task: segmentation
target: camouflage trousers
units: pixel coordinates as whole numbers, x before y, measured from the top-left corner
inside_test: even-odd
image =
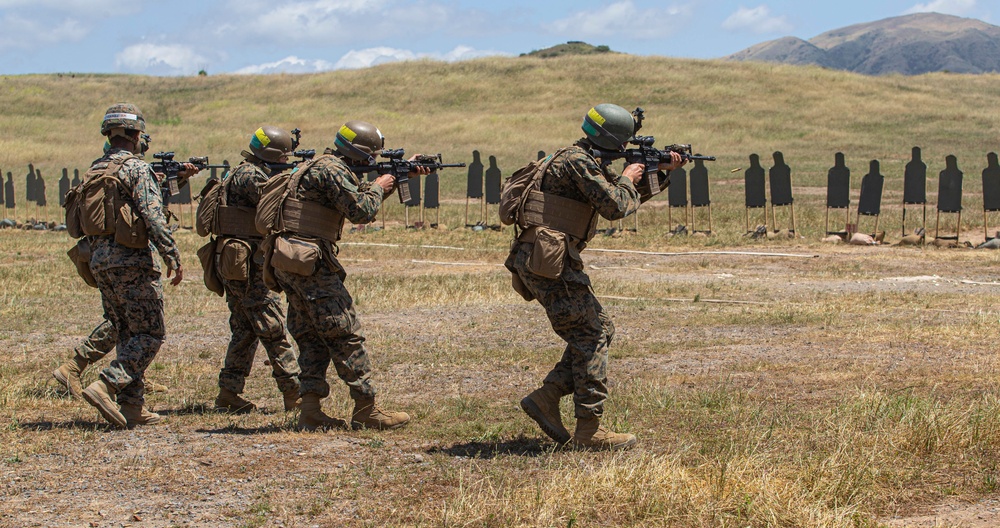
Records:
[[[161,346],[165,333],[162,287],[159,272],[152,269],[128,267],[117,267],[94,272],[102,297],[105,317],[118,332],[117,350],[116,357],[100,374],[101,378],[115,389],[119,404],[144,405],[144,373]]]
[[[365,339],[353,306],[353,299],[343,283],[342,277],[322,264],[312,276],[302,276],[275,269],[275,277],[286,294],[288,302],[288,328],[299,349],[301,394],[316,394],[323,398],[329,394],[329,385],[326,379],[327,369],[332,361],[339,377],[349,386],[351,398],[374,397],[376,392],[370,380],[371,367],[364,344]]]
[[[573,394],[576,418],[600,417],[608,394],[607,381],[607,369],[608,349],[615,333],[614,325],[594,294],[588,278],[582,269],[566,269],[560,279],[550,279],[536,275],[526,269],[532,246],[528,244],[519,244],[508,261],[527,288],[544,308],[554,332],[568,344],[560,360],[542,381],[555,385],[564,395]]]
[[[297,356],[287,337],[284,314],[280,304],[280,296],[268,289],[263,283],[258,266],[251,266],[257,273],[248,281],[224,281],[227,303],[231,314],[229,320],[231,335],[225,358],[224,365],[219,374],[219,387],[239,394],[244,391],[245,379],[250,374],[258,343],[262,344],[267,354],[275,381],[281,392],[299,389],[299,368]]]
[[[75,356],[89,363],[96,363],[104,357],[113,349],[118,340],[118,333],[114,326],[109,320],[105,319],[98,326],[94,328],[90,335],[82,341],[75,348]]]

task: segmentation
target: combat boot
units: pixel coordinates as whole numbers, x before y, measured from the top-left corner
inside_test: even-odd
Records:
[[[71,361],[65,363],[52,372],[53,377],[67,389],[71,395],[77,398],[82,398],[82,386],[81,377],[83,370],[91,363],[87,360],[78,356],[74,356]]]
[[[355,399],[355,406],[352,416],[351,427],[356,430],[366,428],[385,430],[392,430],[403,426],[407,424],[410,418],[408,414],[404,412],[396,412],[383,410],[376,404],[374,398],[363,398]]]
[[[220,392],[215,400],[215,407],[216,411],[227,412],[233,414],[246,414],[256,410],[256,405],[250,401],[246,400],[239,395],[227,389],[220,388]]]
[[[82,396],[90,405],[94,406],[107,421],[119,429],[123,429],[127,428],[127,421],[120,411],[118,406],[112,397],[117,391],[106,383],[103,379],[99,379],[82,391]]]
[[[126,418],[127,428],[132,428],[138,425],[153,425],[161,423],[164,418],[160,415],[150,411],[142,405],[128,404],[122,404],[120,410],[121,414]]]
[[[322,411],[321,400],[320,395],[313,393],[309,393],[302,396],[299,406],[300,412],[297,426],[297,430],[314,431],[318,430],[323,431],[334,429],[347,429],[347,425],[346,421],[328,416]]]
[[[284,408],[285,411],[292,411],[299,407],[301,400],[299,396],[299,388],[291,388],[286,390],[282,393]]]
[[[560,444],[564,444],[570,441],[571,437],[561,420],[559,409],[559,402],[562,395],[560,390],[553,384],[545,383],[542,387],[537,389],[521,400],[520,405],[523,411],[536,422],[545,434]]]
[[[150,393],[169,393],[169,387],[144,378],[144,384],[145,392]]]
[[[625,449],[635,444],[637,438],[631,434],[614,433],[600,425],[600,420],[597,416],[588,418],[578,418],[573,443],[576,448],[595,450],[616,450]]]

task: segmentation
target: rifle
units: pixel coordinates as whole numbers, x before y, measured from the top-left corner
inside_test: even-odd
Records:
[[[403,159],[405,153],[404,149],[391,149],[382,151],[381,156],[389,160],[369,165],[349,165],[352,171],[359,175],[374,171],[378,174],[392,174],[395,178],[395,186],[399,193],[400,203],[405,204],[412,200],[408,184],[409,173],[421,168],[428,168],[432,173],[442,168],[465,167],[466,163],[444,164],[440,153],[436,155],[418,155],[415,160],[411,161]]]
[[[655,137],[635,135],[628,143],[639,148],[628,149],[621,151],[609,151],[601,149],[592,149],[590,153],[596,158],[600,158],[602,166],[609,165],[613,160],[624,159],[629,164],[640,163],[644,165],[644,176],[635,184],[640,194],[640,202],[643,203],[659,193],[669,185],[669,176],[661,181],[658,168],[659,163],[664,162],[668,163],[672,161],[671,152],[675,152],[680,155],[683,161],[715,161],[716,157],[693,154],[691,144],[671,144],[662,149],[654,148]],[[635,134],[641,129],[644,118],[644,110],[638,106],[632,113],[635,120]]]
[[[655,138],[651,136],[636,136],[628,142],[639,147],[618,152],[599,149],[592,149],[591,154],[596,158],[600,158],[602,166],[607,165],[618,159],[624,159],[627,164],[639,163],[644,165],[644,173],[642,178],[635,184],[640,193],[640,200],[644,202],[659,193],[669,185],[669,176],[661,181],[658,167],[660,163],[672,163],[671,151],[678,153],[684,161],[700,160],[705,161],[715,161],[716,157],[693,154],[691,144],[673,144],[660,149],[654,148]]]
[[[231,167],[227,164],[219,165],[210,164],[207,156],[192,157],[186,162],[174,161],[175,153],[171,151],[154,153],[153,158],[161,161],[154,161],[151,165],[154,172],[165,174],[166,178],[161,185],[161,191],[163,195],[163,201],[165,206],[169,205],[170,196],[174,196],[180,193],[180,188],[187,184],[187,179],[181,180],[178,173],[184,169],[184,163],[189,163],[195,166],[199,170],[214,169],[223,169],[227,170]]]
[[[264,162],[265,166],[275,174],[287,170],[295,168],[298,164],[314,158],[316,153],[314,149],[304,149],[300,150],[297,150],[292,153],[292,156],[300,158],[287,163],[276,163]],[[293,144],[297,145],[297,141],[293,140]],[[296,128],[293,133],[299,130]]]

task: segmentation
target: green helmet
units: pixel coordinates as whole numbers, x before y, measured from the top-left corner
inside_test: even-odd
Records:
[[[127,131],[134,131],[145,132],[145,124],[143,116],[140,110],[134,105],[127,103],[119,103],[109,107],[104,116],[101,127],[101,134],[109,137],[114,129],[123,129]]]
[[[281,157],[287,155],[292,149],[292,138],[289,132],[279,128],[271,126],[264,126],[257,129],[251,137],[249,147],[253,155],[267,162],[278,163]]]
[[[342,126],[337,133],[334,145],[337,152],[341,155],[356,161],[362,161],[372,165],[375,161],[375,157],[379,155],[384,146],[385,139],[380,130],[371,123],[360,121],[349,121]]]
[[[584,118],[582,128],[588,140],[596,146],[608,150],[621,150],[626,143],[635,135],[635,120],[630,112],[617,105],[611,104],[599,104],[588,111]]]

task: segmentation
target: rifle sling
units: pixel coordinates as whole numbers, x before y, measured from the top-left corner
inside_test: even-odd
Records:
[[[312,202],[304,201],[289,197],[283,203],[280,217],[283,231],[291,231],[301,235],[317,237],[334,242],[339,240],[345,217],[337,211]]]
[[[248,207],[229,206],[220,204],[216,212],[219,234],[223,236],[230,236],[242,238],[255,238],[259,239],[262,235],[256,231],[254,219],[255,219],[256,209]]]
[[[592,219],[595,211],[591,205],[571,199],[535,190],[529,190],[527,198],[524,204],[521,219],[525,227],[544,227],[559,231],[581,240],[589,240]]]

